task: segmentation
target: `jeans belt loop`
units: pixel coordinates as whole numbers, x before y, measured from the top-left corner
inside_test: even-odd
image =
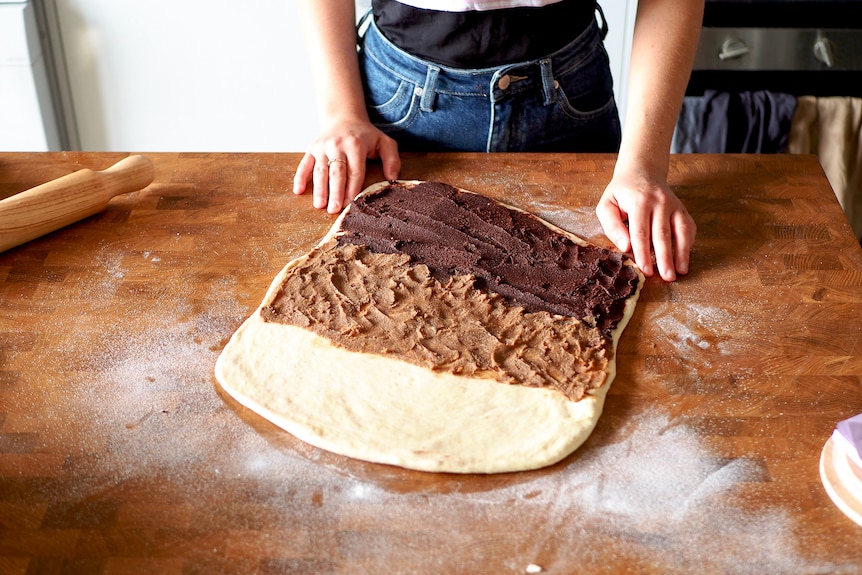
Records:
[[[550,58],[545,58],[539,62],[541,73],[544,97],[544,105],[549,105],[555,103],[557,99],[556,84],[553,75],[552,67]]]
[[[440,67],[430,66],[428,68],[420,102],[420,110],[426,112],[433,112],[436,98],[436,85],[438,76],[440,71]]]

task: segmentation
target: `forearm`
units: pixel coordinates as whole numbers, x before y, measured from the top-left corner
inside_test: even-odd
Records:
[[[703,0],[639,0],[638,10],[633,40],[626,113],[626,122],[617,168],[642,171],[666,176],[672,136],[690,74],[699,36],[703,14]]]
[[[300,14],[313,75],[321,123],[324,127],[343,120],[367,120],[356,52],[355,7],[354,0],[299,0]]]

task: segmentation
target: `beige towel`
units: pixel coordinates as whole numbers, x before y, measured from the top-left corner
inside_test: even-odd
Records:
[[[788,153],[816,154],[823,169],[858,239],[862,238],[862,98],[838,97],[815,97],[806,96],[798,98],[796,111],[792,122]]]

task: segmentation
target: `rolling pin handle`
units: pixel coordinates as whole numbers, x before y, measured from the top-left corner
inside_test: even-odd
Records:
[[[123,159],[106,169],[95,173],[96,177],[104,187],[107,199],[113,198],[114,196],[143,189],[154,181],[155,171],[153,164],[147,157],[140,155],[132,155]]]

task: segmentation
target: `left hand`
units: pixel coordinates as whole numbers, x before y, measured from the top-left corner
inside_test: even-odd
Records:
[[[696,224],[682,203],[670,189],[665,179],[647,177],[645,175],[615,174],[596,207],[596,214],[606,234],[619,250],[633,253],[635,262],[648,278],[655,274],[651,252],[655,254],[655,265],[661,278],[667,281],[674,281],[678,275],[688,274],[690,262],[690,252],[696,236]]]

